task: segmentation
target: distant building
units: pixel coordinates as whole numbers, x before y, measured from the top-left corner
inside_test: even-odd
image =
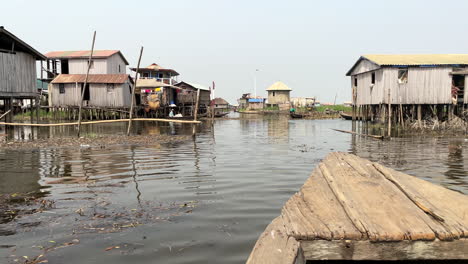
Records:
[[[131,85],[133,81],[126,72],[127,61],[120,51],[116,50],[97,50],[93,52],[88,79],[86,86],[84,85],[88,66],[88,62],[91,51],[86,50],[84,51],[55,51],[47,53],[47,69],[48,77],[53,77],[49,91],[49,105],[58,107],[73,106],[79,106],[82,92],[84,88],[83,105],[86,106],[120,108],[125,108],[130,107],[131,101]]]
[[[45,56],[17,37],[2,27],[0,27],[0,98],[3,102],[4,110],[11,109],[12,105],[12,99],[36,99],[39,95],[36,84],[36,61],[41,61],[46,59]],[[11,114],[7,117],[10,121]]]
[[[251,97],[251,94],[249,93],[245,93],[247,94],[243,94],[241,98],[238,99],[239,106],[237,107],[241,109],[252,110],[257,110],[262,109],[265,107],[265,103],[266,99],[265,98],[257,97]]]
[[[222,98],[216,98],[212,100],[211,104],[213,105],[215,113],[219,113],[229,111],[230,107],[229,103],[227,101]]]
[[[292,97],[291,100],[291,105],[297,108],[300,107],[313,107],[315,104],[316,97]]]
[[[171,105],[182,106],[185,104],[178,101],[179,93],[183,90],[179,87],[176,87],[178,73],[175,70],[163,68],[155,63],[154,63],[146,67],[138,69],[138,79],[136,85],[136,96],[141,104],[147,111],[167,108]],[[137,68],[130,68],[130,70],[136,72]]]
[[[200,95],[199,106],[202,107],[208,107],[210,102],[210,89],[202,85],[183,81],[173,85],[182,89],[182,91],[178,93],[178,102],[185,105],[195,105],[197,100],[196,95],[197,97],[197,91],[200,90]]]
[[[351,107],[352,105],[352,101],[346,101],[342,103],[344,104],[343,105],[347,107]]]
[[[419,54],[415,55],[364,55],[360,57],[346,74],[351,78],[352,97],[353,105],[366,107],[372,115],[379,116],[378,111],[385,111],[378,106],[382,104],[401,105],[400,111],[407,112],[401,116],[412,115],[416,112],[410,108],[416,106],[424,112],[431,116],[435,112],[442,114],[447,111],[441,110],[444,106],[462,110],[464,105],[468,104],[468,95],[466,91],[468,71],[468,54]],[[430,107],[436,107],[439,111],[432,111]]]
[[[267,89],[266,90],[268,93],[267,107],[277,106],[281,110],[286,110],[290,108],[290,91],[293,90],[283,83],[279,81],[272,85]]]
[[[138,70],[140,80],[141,79],[151,79],[153,80],[171,85],[178,83],[177,79],[179,75],[179,74],[176,70],[164,68],[155,63],[152,64],[144,68],[139,68],[139,72]],[[136,72],[136,68],[131,68],[129,69]]]

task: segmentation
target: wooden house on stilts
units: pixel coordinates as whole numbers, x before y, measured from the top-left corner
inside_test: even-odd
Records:
[[[0,102],[4,112],[7,112],[13,108],[13,100],[20,100],[24,99],[37,100],[39,95],[36,85],[36,61],[41,61],[46,59],[45,56],[17,37],[8,31],[4,27],[0,27]],[[8,115],[6,115],[6,121],[11,122],[13,111],[10,111]]]
[[[362,55],[347,73],[351,78],[352,95],[354,114],[370,119],[374,119],[399,121],[432,118],[436,118],[440,120],[450,118],[454,115],[461,116],[466,110],[468,103],[468,95],[466,87],[468,83],[468,54],[443,54],[421,55]]]
[[[126,72],[127,61],[123,55],[119,50],[95,50],[92,57],[89,74],[86,86],[85,85],[85,78],[88,66],[88,59],[91,51],[57,51],[46,53],[47,61],[44,69],[47,73],[49,81],[51,79],[49,90],[49,106],[62,108],[66,107],[71,108],[78,107],[80,103],[81,94],[84,90],[83,102],[85,107],[103,108],[110,109],[126,109],[130,108],[131,100],[131,93],[133,81]]]

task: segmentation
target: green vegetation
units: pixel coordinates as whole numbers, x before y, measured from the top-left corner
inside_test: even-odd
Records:
[[[31,117],[31,111],[26,111],[23,113],[17,114],[12,118],[15,120],[29,120]],[[53,118],[53,112],[44,110],[45,109],[40,109],[39,112],[39,118],[42,119],[49,119]],[[57,111],[56,113],[56,117],[63,118],[67,117],[66,116],[66,113],[63,111]],[[34,118],[36,114],[35,110],[33,113],[34,116]]]
[[[279,107],[277,106],[269,106],[271,107],[266,107],[262,110],[271,111],[278,111],[279,109]]]
[[[315,107],[314,110],[318,112],[325,112],[326,109],[329,109],[335,111],[351,112],[352,111],[352,107],[350,107],[342,105],[320,105],[322,106]]]

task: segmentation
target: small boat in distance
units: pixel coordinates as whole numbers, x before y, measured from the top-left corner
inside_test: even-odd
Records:
[[[303,118],[305,116],[303,114],[299,114],[292,112],[290,112],[291,119],[292,118],[297,118],[295,119],[299,118]]]
[[[229,112],[223,112],[221,113],[215,113],[214,117],[220,118],[218,117],[223,117],[229,114]]]
[[[352,120],[352,116],[353,115],[349,114],[343,112],[340,112],[340,115],[343,119],[348,120]],[[364,120],[366,119],[360,116],[356,116],[356,120]]]

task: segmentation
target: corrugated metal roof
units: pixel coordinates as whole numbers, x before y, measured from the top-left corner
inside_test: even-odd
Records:
[[[277,81],[279,82],[276,82],[267,89],[265,90],[270,91],[291,91],[292,89],[290,88],[282,82],[281,81]]]
[[[367,59],[379,65],[403,65],[407,66],[426,65],[447,65],[468,64],[468,54],[424,54],[390,55],[388,54],[384,55],[374,54],[372,55],[363,55],[362,57]]]
[[[45,60],[46,58],[47,57],[33,48],[28,44],[7,30],[2,26],[0,26],[0,42],[7,45],[10,47],[13,45],[10,43],[15,43],[14,45],[14,49],[15,51],[19,51],[26,52],[34,56],[36,60]]]
[[[89,50],[84,50],[80,51],[54,51],[46,53],[45,56],[50,59],[60,59],[81,58],[89,58],[91,51]],[[93,53],[93,58],[107,58],[115,54],[119,53],[128,66],[128,62],[123,55],[119,50],[94,50]]]
[[[89,74],[88,79],[88,83],[114,83],[119,84],[124,83],[129,79],[129,75],[125,74]],[[50,83],[83,83],[85,82],[86,74],[60,74]]]
[[[179,73],[173,69],[164,68],[161,66],[155,63],[152,63],[152,64],[144,68],[139,68],[139,71],[140,73],[146,71],[163,72],[172,72],[173,74],[173,76],[175,76],[179,75]],[[130,68],[130,70],[135,71],[136,71],[136,68]]]
[[[192,88],[197,89],[202,90],[209,91],[209,88],[206,87],[202,85],[194,83],[184,81],[180,82],[174,85],[177,86],[180,84],[184,83],[188,85],[194,87]]]

